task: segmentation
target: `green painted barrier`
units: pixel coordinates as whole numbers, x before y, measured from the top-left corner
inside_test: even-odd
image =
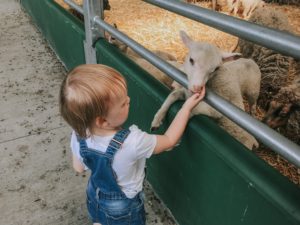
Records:
[[[204,116],[196,116],[191,120],[179,146],[171,152],[152,157],[148,163],[148,179],[157,193],[171,211],[179,223],[183,225],[237,225],[241,224],[254,225],[300,225],[300,189],[286,178],[236,141],[210,119]],[[132,103],[130,116],[127,125],[134,123],[144,130],[149,130],[151,120],[169,92],[168,89],[123,55],[119,51],[104,40],[99,40],[96,46],[98,62],[114,67],[127,78]],[[84,63],[84,53],[83,49],[84,31],[82,23],[51,0],[22,0],[21,4],[30,15],[63,63],[70,69],[77,65]],[[169,112],[163,126],[159,132],[163,131],[173,118],[181,103],[175,103]]]

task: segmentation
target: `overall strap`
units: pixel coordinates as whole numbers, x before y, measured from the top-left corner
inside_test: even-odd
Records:
[[[80,147],[80,151],[83,150],[87,149],[88,147],[85,139],[80,137],[80,136],[76,134],[77,141],[79,142]]]
[[[118,131],[111,140],[106,150],[106,154],[107,154],[112,158],[113,158],[115,154],[121,147],[128,135],[129,135],[130,131],[129,129],[123,129],[119,131]]]

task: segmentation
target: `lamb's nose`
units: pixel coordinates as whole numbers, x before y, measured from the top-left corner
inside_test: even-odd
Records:
[[[193,85],[192,90],[192,92],[196,93],[200,93],[202,91],[203,87],[204,86],[197,85]]]

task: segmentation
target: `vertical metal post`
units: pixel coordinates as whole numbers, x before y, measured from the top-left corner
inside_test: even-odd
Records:
[[[103,0],[84,0],[83,3],[84,17],[85,31],[86,37],[84,43],[84,47],[86,64],[97,64],[96,53],[94,46],[95,41],[100,37],[104,37],[104,30],[96,32],[95,22],[95,18],[99,18],[103,19],[104,15],[103,10]]]

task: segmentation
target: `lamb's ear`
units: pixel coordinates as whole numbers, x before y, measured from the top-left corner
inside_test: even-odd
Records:
[[[222,57],[222,61],[225,62],[236,60],[242,57],[243,56],[239,53],[222,52],[221,52]]]
[[[194,41],[186,34],[187,33],[181,30],[180,32],[180,36],[182,41],[188,49],[189,47],[190,49],[191,43]]]

